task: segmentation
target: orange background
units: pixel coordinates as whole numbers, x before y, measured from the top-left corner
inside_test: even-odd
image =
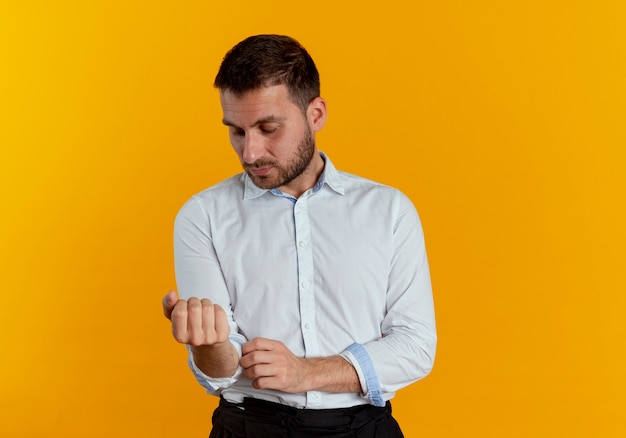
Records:
[[[215,399],[204,394],[187,369],[184,348],[173,341],[160,309],[160,298],[175,285],[172,263],[172,222],[179,207],[192,194],[240,170],[235,154],[230,149],[212,79],[226,50],[251,33],[286,33],[300,40],[317,61],[331,117],[317,141],[338,167],[400,188],[414,200],[424,224],[433,278],[440,342],[433,375],[399,393],[393,407],[407,437],[485,437],[626,436],[625,324],[626,168],[626,8],[623,1],[556,1],[333,2],[296,3],[284,0],[260,2],[166,1],[3,1],[0,5],[0,144],[2,315],[0,319],[0,437],[207,437]]]

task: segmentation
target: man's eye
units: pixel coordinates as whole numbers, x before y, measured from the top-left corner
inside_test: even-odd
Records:
[[[278,128],[277,126],[261,126],[261,131],[265,134],[270,134],[275,132]]]
[[[232,133],[232,135],[237,136],[244,136],[245,134],[246,133],[242,130],[233,130]]]

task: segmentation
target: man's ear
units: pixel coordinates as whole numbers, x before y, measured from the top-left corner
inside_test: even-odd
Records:
[[[327,110],[326,103],[324,99],[320,97],[315,97],[309,104],[307,111],[307,118],[310,124],[313,131],[314,132],[320,131],[324,127],[327,115]]]

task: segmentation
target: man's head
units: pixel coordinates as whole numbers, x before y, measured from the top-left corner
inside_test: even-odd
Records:
[[[215,86],[219,89],[224,123],[229,129],[230,141],[244,169],[254,184],[263,189],[277,188],[297,197],[315,184],[324,167],[324,161],[316,151],[315,134],[324,127],[327,113],[325,101],[319,95],[319,76],[312,59],[301,45],[289,37],[274,35],[261,35],[248,38],[238,44],[226,54],[215,80]]]
[[[214,86],[222,91],[228,91],[238,96],[265,87],[284,84],[289,92],[290,99],[305,113],[310,102],[320,95],[320,84],[318,71],[310,55],[296,40],[287,36],[275,35],[257,35],[245,39],[232,48],[225,56],[215,79]]]

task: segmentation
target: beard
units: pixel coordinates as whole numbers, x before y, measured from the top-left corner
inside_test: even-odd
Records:
[[[244,170],[248,176],[256,186],[262,189],[274,189],[288,184],[301,175],[307,168],[313,159],[315,152],[315,140],[308,125],[303,138],[297,146],[295,155],[286,166],[280,166],[276,161],[267,159],[260,159],[251,164],[243,163]],[[265,175],[254,175],[249,169],[271,167],[276,171],[277,175],[273,176]]]

